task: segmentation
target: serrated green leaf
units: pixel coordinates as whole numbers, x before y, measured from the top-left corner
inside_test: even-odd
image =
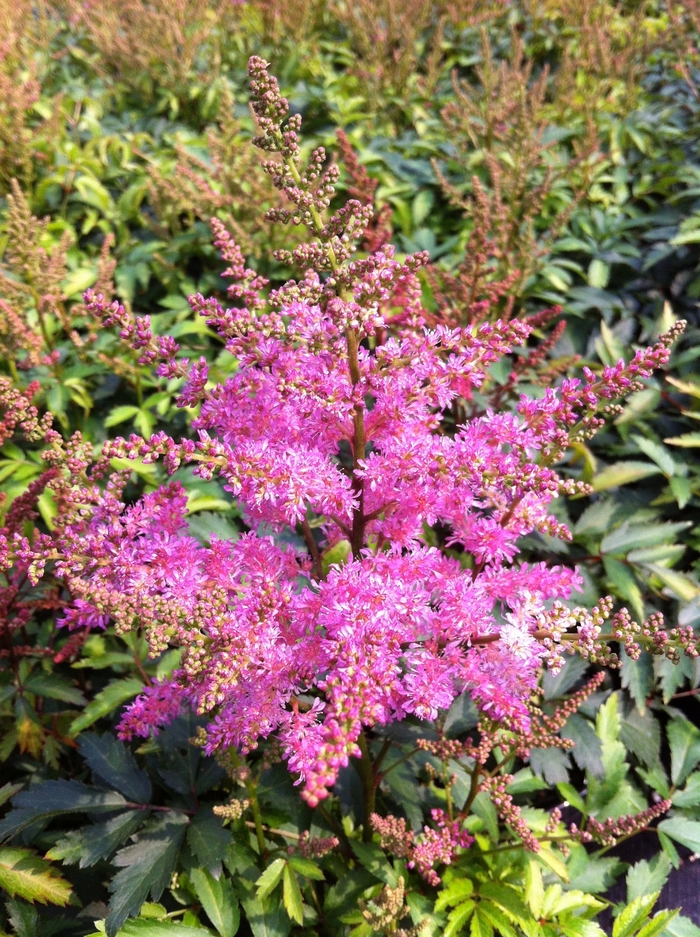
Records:
[[[688,848],[694,852],[700,852],[700,822],[680,816],[674,816],[659,823],[658,828],[661,832]]]
[[[238,902],[230,880],[222,875],[218,880],[205,869],[194,869],[188,874],[194,886],[197,897],[209,919],[221,937],[234,937],[238,930],[240,923],[240,911]]]
[[[626,555],[628,551],[673,542],[679,532],[685,530],[692,524],[688,520],[674,523],[642,524],[632,524],[625,522],[604,537],[600,546],[601,552],[621,556]]]
[[[637,707],[637,711],[641,713],[645,712],[646,702],[654,686],[654,673],[652,660],[648,653],[642,652],[637,659],[629,657],[622,647],[620,652],[621,666],[621,678],[622,686],[628,690]]]
[[[683,434],[679,436],[665,438],[664,442],[671,445],[683,448],[695,448],[700,447],[700,432],[695,431]]]
[[[693,923],[689,918],[679,914],[672,920],[668,923],[664,932],[665,937],[700,937],[700,928]]]
[[[654,462],[658,465],[662,472],[669,478],[674,475],[675,469],[675,463],[673,458],[669,452],[660,444],[654,441],[638,435],[632,435],[630,438],[634,441],[642,452]]]
[[[474,887],[472,881],[466,878],[454,878],[446,887],[442,888],[438,894],[435,904],[435,910],[440,911],[444,910],[448,907],[461,903],[472,895],[474,891]]]
[[[638,932],[637,937],[656,937],[664,931],[672,919],[679,913],[677,909],[669,909],[658,912],[653,919],[643,926]]]
[[[602,749],[601,741],[596,734],[592,725],[580,714],[574,713],[568,719],[560,734],[563,738],[570,739],[574,744],[572,755],[577,764],[581,769],[590,771],[594,775],[603,777],[604,771],[601,757]]]
[[[72,886],[61,877],[50,863],[40,858],[28,849],[7,847],[0,847],[0,888],[13,897],[17,896],[30,902],[48,903],[64,906],[70,901]]]
[[[700,805],[700,772],[696,772],[688,777],[685,787],[682,791],[676,791],[671,798],[675,807],[684,808],[695,807]]]
[[[200,866],[217,876],[220,874],[223,862],[232,839],[231,833],[223,825],[222,819],[216,816],[210,808],[203,808],[195,815],[187,831],[187,841]]]
[[[0,841],[13,836],[38,820],[47,820],[66,813],[105,813],[125,808],[127,803],[122,795],[114,791],[103,791],[75,781],[56,780],[32,786],[20,792],[13,800],[13,810],[0,823]]]
[[[384,852],[376,844],[362,842],[358,840],[352,840],[351,844],[353,851],[362,865],[378,879],[393,887],[397,887],[398,879]]]
[[[151,783],[145,770],[139,768],[133,756],[124,744],[108,733],[101,735],[90,733],[81,735],[78,742],[79,750],[94,775],[120,792],[131,801],[142,804],[148,803],[152,795]]]
[[[93,724],[99,719],[110,714],[125,702],[141,693],[144,688],[142,681],[133,677],[129,677],[113,681],[99,693],[95,697],[85,708],[82,714],[73,721],[69,728],[70,734],[76,735]]]
[[[657,564],[647,563],[645,568],[653,573],[675,596],[684,601],[691,601],[695,596],[700,595],[700,587],[695,581],[685,574],[663,567]]]
[[[645,462],[629,460],[615,463],[606,467],[589,482],[596,492],[618,487],[661,473],[660,469],[657,465]]]
[[[79,864],[80,868],[90,867],[100,860],[106,858],[121,845],[142,825],[149,815],[140,810],[129,810],[107,820],[78,830],[71,831],[57,843],[47,854],[48,859],[60,859],[66,864]]]
[[[461,932],[469,920],[476,905],[474,901],[470,899],[458,905],[455,909],[450,912],[447,925],[444,931],[444,937],[451,937]]]
[[[667,856],[659,852],[651,861],[641,860],[629,868],[626,877],[627,899],[628,903],[646,895],[660,892],[666,883],[670,874],[672,866]]]
[[[148,896],[157,901],[169,883],[175,867],[188,823],[187,816],[173,811],[169,811],[151,823],[135,844],[121,849],[112,862],[121,869],[110,881],[109,888],[112,895],[110,902],[110,912],[106,920],[106,937],[114,937],[128,917],[135,916]]]
[[[85,705],[86,701],[81,691],[68,680],[57,674],[48,674],[40,671],[31,674],[24,683],[24,689],[34,694],[68,703],[72,705],[81,707]]]
[[[268,897],[281,881],[286,863],[286,859],[277,858],[269,865],[256,881],[257,888],[256,895],[257,899],[261,901]]]
[[[682,717],[678,717],[668,721],[667,732],[671,753],[671,776],[674,786],[680,786],[700,761],[700,730],[688,720]]]
[[[9,899],[6,903],[9,924],[12,926],[12,937],[42,937],[38,930],[39,918],[38,912],[34,906],[18,899]]]
[[[481,910],[481,905],[477,905],[471,918],[470,937],[493,937],[493,928],[490,922],[486,917]]]
[[[288,862],[295,871],[311,879],[322,881],[326,878],[323,872],[315,861],[296,855],[290,855]]]
[[[139,411],[138,406],[128,405],[121,405],[112,409],[108,415],[104,419],[103,423],[105,427],[110,428],[132,419]]]
[[[522,926],[523,922],[527,923],[529,916],[525,905],[516,889],[500,882],[488,881],[479,885],[479,892],[481,896],[487,898],[504,911],[511,921]]]
[[[615,921],[613,927],[612,937],[632,937],[647,919],[658,897],[658,891],[651,894],[638,897],[624,908]]]
[[[303,924],[303,905],[301,891],[296,876],[288,863],[286,863],[283,872],[283,901],[285,909],[291,920],[299,924]]]
[[[499,907],[488,901],[482,901],[479,906],[482,914],[489,920],[495,932],[505,937],[516,937],[516,933],[513,927],[504,913]]]

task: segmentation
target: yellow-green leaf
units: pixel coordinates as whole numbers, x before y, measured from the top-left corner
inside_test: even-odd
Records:
[[[72,886],[56,872],[51,864],[26,849],[3,846],[0,850],[0,888],[14,897],[16,895],[30,902],[48,903],[64,906],[70,901]]]

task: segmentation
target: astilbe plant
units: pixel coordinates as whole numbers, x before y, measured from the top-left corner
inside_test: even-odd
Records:
[[[83,631],[112,619],[120,633],[142,628],[154,657],[170,646],[182,647],[181,663],[169,679],[154,681],[128,709],[119,726],[121,737],[148,736],[187,707],[211,715],[204,744],[208,752],[252,749],[272,736],[309,805],[320,805],[351,758],[358,758],[365,791],[364,838],[370,839],[382,756],[372,760],[371,734],[408,717],[432,721],[466,690],[481,714],[479,743],[465,742],[458,754],[483,767],[497,744],[523,756],[533,747],[549,745],[562,724],[534,705],[541,666],[559,667],[564,652],[578,651],[595,663],[615,663],[610,641],[672,654],[680,645],[695,653],[689,635],[665,634],[658,619],[639,627],[620,614],[604,632],[613,604],[605,599],[591,612],[565,604],[581,582],[576,569],[518,562],[518,538],[535,530],[566,538],[567,530],[549,512],[554,498],[586,487],[559,477],[554,467],[571,441],[589,437],[602,423],[600,412],[666,361],[681,324],[631,361],[563,381],[537,399],[522,397],[515,413],[487,412],[448,429],[442,415],[459,399],[469,400],[478,390],[490,365],[526,340],[532,326],[516,319],[470,327],[424,326],[416,270],[428,260],[421,254],[398,261],[390,245],[368,256],[353,257],[353,246],[366,230],[371,210],[352,199],[328,217],[337,171],[320,148],[302,165],[298,137],[301,119],[292,117],[264,60],[251,58],[253,105],[260,131],[255,143],[270,155],[262,166],[292,205],[269,213],[271,220],[306,225],[314,238],[277,258],[304,267],[305,275],[265,294],[265,281],[249,268],[220,221],[212,222],[218,246],[229,266],[231,309],[198,295],[190,303],[223,338],[240,367],[223,385],[209,385],[206,362],[183,359],[173,339],[154,337],[147,319],[131,320],[118,305],[88,293],[87,308],[114,326],[165,379],[185,378],[179,406],[198,407],[197,438],[177,441],[164,434],[108,441],[95,463],[78,435],[67,445],[46,425],[47,457],[59,473],[45,482],[60,495],[59,519],[51,535],[5,528],[2,545],[6,569],[21,567],[31,583],[50,570],[73,599],[64,622]],[[204,479],[218,473],[243,510],[249,530],[235,542],[214,538],[205,546],[187,532],[185,490],[172,482],[128,505],[123,497],[129,470],[114,471],[114,460],[162,460],[168,472],[188,463]],[[535,846],[496,772],[475,767],[471,794],[461,812],[436,813],[435,826],[404,845],[412,863],[427,879],[471,840],[460,824],[482,786],[519,837]],[[379,308],[399,288],[407,313],[378,345]],[[447,531],[448,552],[428,545],[433,524]],[[289,545],[289,528],[304,540],[304,550]],[[12,424],[15,405],[6,393],[3,405]]]
[[[452,178],[435,165],[448,196],[472,220],[476,244],[469,244],[464,279],[473,281],[476,263],[468,258],[474,253],[485,254],[480,266],[495,280],[503,283],[503,295],[519,297],[528,279],[542,266],[549,249],[594,180],[598,146],[593,123],[577,126],[569,150],[547,136],[552,127],[553,105],[548,100],[552,80],[546,65],[533,75],[533,59],[526,56],[523,40],[513,31],[508,61],[495,61],[488,33],[481,31],[481,55],[474,82],[453,76],[454,96],[440,112],[446,128],[457,147],[458,161],[472,170],[468,179]]]

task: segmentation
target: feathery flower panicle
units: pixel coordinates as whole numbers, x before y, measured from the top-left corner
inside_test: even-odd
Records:
[[[611,609],[570,610],[564,602],[582,583],[576,569],[518,562],[518,539],[533,531],[569,536],[549,510],[553,499],[577,486],[560,478],[554,467],[571,441],[596,431],[600,408],[665,362],[680,326],[631,361],[547,391],[540,399],[522,398],[516,413],[490,412],[450,425],[443,417],[452,405],[472,398],[485,381],[489,367],[527,339],[533,324],[515,319],[462,327],[428,326],[422,314],[416,273],[428,256],[397,257],[389,244],[368,257],[354,256],[357,243],[365,237],[372,210],[354,199],[331,211],[337,171],[320,148],[303,163],[299,143],[300,117],[292,115],[263,59],[249,61],[259,145],[269,156],[263,167],[293,207],[271,210],[273,220],[308,227],[312,241],[284,258],[303,265],[304,275],[265,295],[267,283],[253,271],[220,222],[212,223],[217,243],[229,267],[231,309],[197,295],[190,300],[240,362],[235,375],[211,387],[204,361],[186,362],[171,338],[154,336],[148,323],[93,294],[85,296],[89,312],[120,327],[121,333],[162,376],[184,378],[181,405],[199,408],[196,439],[177,441],[163,434],[108,441],[94,467],[79,437],[64,445],[48,426],[40,427],[28,401],[4,392],[0,439],[23,425],[46,440],[61,477],[47,481],[63,500],[58,530],[29,542],[8,528],[2,532],[5,562],[22,562],[36,580],[49,562],[76,601],[64,620],[71,628],[99,627],[109,617],[119,632],[142,628],[154,657],[173,645],[184,649],[177,671],[149,688],[131,705],[121,723],[121,736],[149,735],[187,706],[210,715],[206,751],[234,746],[244,753],[273,733],[310,806],[327,796],[343,766],[360,753],[363,730],[413,716],[431,720],[467,690],[489,724],[503,724],[525,740],[534,737],[531,700],[543,661],[559,666],[563,649],[583,646],[593,658],[601,624]],[[188,463],[203,479],[218,474],[231,495],[239,499],[250,531],[236,540],[201,544],[187,533],[186,494],[175,482],[127,506],[121,494],[129,474],[109,468],[113,458],[163,462],[169,473]],[[441,815],[412,848],[412,863],[430,879],[435,862],[448,862],[470,837]],[[448,532],[449,555],[431,545],[425,529],[439,523]],[[305,539],[301,552],[277,535],[291,528]],[[385,321],[382,310],[400,299],[407,314]],[[503,813],[518,823],[505,793],[497,789]]]

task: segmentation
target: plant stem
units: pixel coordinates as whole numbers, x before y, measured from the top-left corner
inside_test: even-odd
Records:
[[[370,842],[372,837],[372,830],[370,820],[371,815],[375,812],[376,792],[376,780],[366,736],[363,730],[357,740],[362,754],[359,763],[355,762],[356,768],[362,780],[363,785],[364,799],[363,842]]]

